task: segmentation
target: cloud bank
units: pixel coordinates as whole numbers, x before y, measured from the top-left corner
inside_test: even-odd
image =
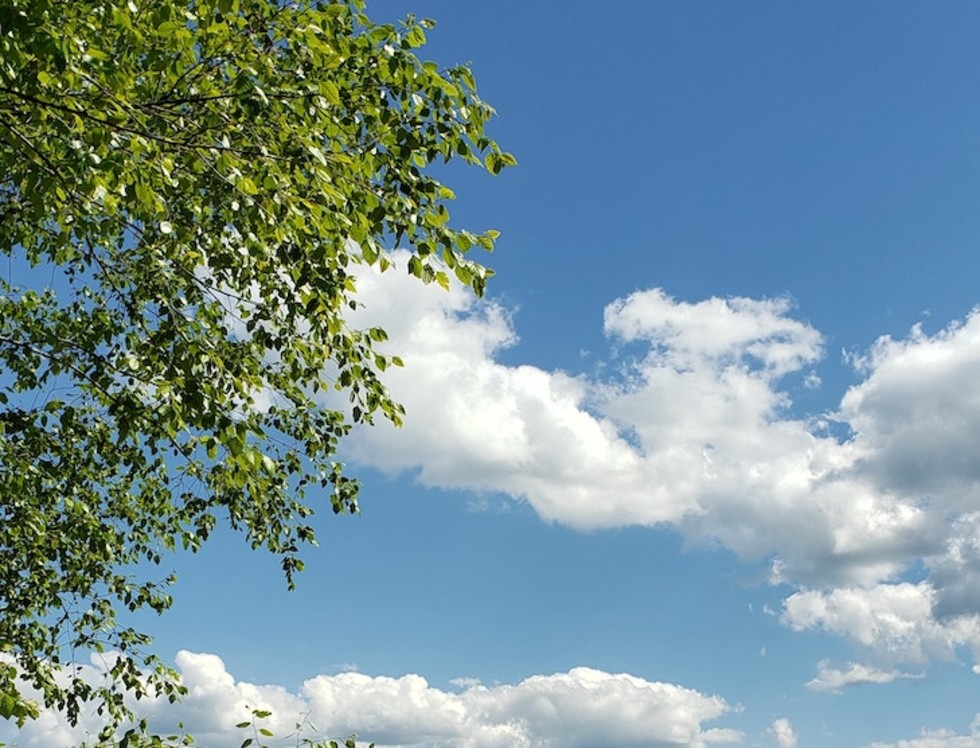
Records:
[[[875,742],[870,744],[865,748],[980,748],[980,713],[972,721],[969,735],[959,735],[949,729],[929,730],[923,730],[920,736],[916,738],[901,740],[895,743]]]
[[[141,703],[140,714],[148,718],[152,729],[160,733],[181,732],[178,723],[201,744],[218,748],[238,748],[247,734],[234,728],[235,723],[248,720],[253,709],[271,710],[272,716],[259,723],[280,738],[279,745],[296,745],[295,724],[307,723],[306,738],[345,737],[356,732],[360,739],[382,746],[412,748],[583,748],[601,745],[704,748],[718,744],[740,742],[743,736],[735,729],[703,727],[733,710],[721,697],[706,695],[678,685],[648,681],[626,674],[612,674],[588,668],[575,668],[565,673],[532,676],[517,684],[487,686],[470,682],[455,692],[432,687],[422,676],[375,677],[353,672],[312,677],[295,694],[282,687],[236,681],[217,655],[181,651],[175,660],[189,694],[176,706],[162,700]],[[96,719],[71,731],[55,714],[45,712],[40,720],[28,724],[16,737],[20,748],[36,748],[76,744],[101,726]]]
[[[498,362],[499,353],[518,340],[511,317],[498,303],[476,301],[464,291],[424,287],[401,272],[365,273],[358,282],[363,307],[354,324],[384,326],[391,334],[390,348],[406,362],[386,380],[409,414],[403,430],[381,425],[356,433],[352,446],[354,460],[391,473],[414,471],[424,485],[500,493],[528,503],[542,519],[588,530],[634,525],[670,525],[692,543],[721,544],[749,564],[767,563],[772,583],[792,585],[781,620],[792,629],[818,629],[844,636],[884,661],[920,663],[966,646],[980,659],[980,512],[972,511],[980,492],[980,312],[930,337],[917,328],[902,340],[882,336],[866,354],[851,359],[862,380],[843,394],[834,412],[804,417],[792,413],[788,383],[816,381],[812,366],[823,357],[823,335],[797,317],[788,299],[713,298],[695,302],[678,301],[660,289],[642,290],[608,304],[603,320],[612,353],[599,370],[613,373],[600,379]]]

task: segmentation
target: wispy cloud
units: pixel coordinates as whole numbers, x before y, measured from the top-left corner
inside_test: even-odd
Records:
[[[818,663],[818,674],[806,684],[807,688],[818,691],[829,691],[835,693],[842,693],[847,687],[866,684],[885,684],[898,679],[921,678],[925,676],[920,673],[910,673],[897,670],[881,670],[858,663],[851,662],[843,669],[833,668],[827,660]]]

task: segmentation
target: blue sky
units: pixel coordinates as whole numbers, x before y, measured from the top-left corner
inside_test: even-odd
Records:
[[[932,748],[980,747],[980,467],[980,189],[980,5],[955,3],[492,2],[377,0],[367,9],[377,21],[413,13],[438,21],[422,54],[445,64],[471,61],[482,95],[499,110],[491,132],[521,163],[497,178],[449,167],[455,225],[501,231],[488,300],[421,287],[397,273],[361,277],[362,324],[384,324],[406,365],[389,382],[408,410],[406,428],[359,431],[347,446],[347,461],[363,479],[362,516],[317,519],[321,548],[310,552],[297,592],[286,593],[275,560],[221,534],[199,556],[172,559],[181,577],[172,612],[146,622],[164,659],[181,668],[192,690],[184,707],[147,706],[164,728],[181,720],[208,746],[239,745],[231,726],[244,706],[271,706],[280,734],[306,713],[321,731],[406,746],[856,746]],[[68,741],[64,727],[48,717],[20,735],[24,747]]]

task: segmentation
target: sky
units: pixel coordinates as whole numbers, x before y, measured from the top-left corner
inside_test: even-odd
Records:
[[[243,737],[230,727],[252,708],[271,708],[268,727],[283,737],[304,719],[321,735],[357,734],[387,747],[735,746],[913,748],[980,748],[980,82],[980,6],[974,3],[590,2],[375,0],[367,8],[374,20],[392,21],[411,13],[438,21],[420,55],[445,64],[471,62],[482,96],[499,111],[490,132],[521,164],[497,177],[450,166],[442,174],[459,197],[451,209],[455,226],[502,231],[495,254],[482,258],[497,271],[486,298],[421,285],[400,271],[361,274],[357,324],[384,326],[405,366],[386,380],[407,411],[405,427],[361,429],[344,446],[344,459],[363,483],[360,516],[316,518],[321,547],[309,550],[296,592],[286,592],[276,560],[221,532],[201,553],[167,560],[180,576],[171,612],[139,620],[156,636],[155,651],[181,671],[189,692],[182,705],[141,705],[161,731],[182,723],[204,746],[239,746]],[[0,737],[27,746],[67,745],[80,736],[49,713],[16,735],[0,726]]]

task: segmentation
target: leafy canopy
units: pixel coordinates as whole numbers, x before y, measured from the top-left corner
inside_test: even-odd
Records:
[[[446,205],[454,196],[426,167],[455,158],[497,172],[515,161],[484,133],[493,110],[479,99],[468,67],[444,68],[415,56],[433,23],[409,17],[400,27],[373,24],[364,13],[363,0],[0,0],[0,249],[7,257],[0,286],[0,715],[23,721],[37,711],[25,695],[32,689],[75,721],[84,702],[95,701],[113,724],[128,715],[124,694],[179,696],[176,677],[147,651],[148,637],[116,618],[136,609],[167,610],[169,579],[146,573],[172,549],[195,549],[224,521],[279,557],[289,584],[301,566],[299,547],[313,541],[311,495],[327,494],[334,512],[357,511],[357,485],[335,460],[338,442],[354,423],[380,414],[398,424],[403,414],[384,389],[378,374],[401,361],[371,349],[386,336],[382,329],[352,330],[344,315],[357,305],[354,265],[389,265],[383,248],[396,243],[414,250],[409,271],[424,282],[449,283],[449,273],[480,294],[491,271],[465,256],[473,245],[491,250],[498,233],[452,229]],[[91,652],[114,652],[109,680],[94,685],[58,666]],[[351,400],[345,412],[324,396],[338,389]]]

